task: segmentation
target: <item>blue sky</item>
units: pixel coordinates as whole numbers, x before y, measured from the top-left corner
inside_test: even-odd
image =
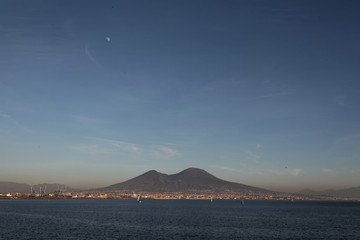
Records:
[[[304,188],[322,189],[359,186],[360,176],[360,58],[359,3],[354,1],[99,1],[3,1],[0,13],[0,181],[12,181],[33,184],[44,182],[64,183],[74,187],[99,187],[123,181],[152,169],[169,174],[176,173],[188,167],[199,167],[223,179],[276,190],[294,191]]]

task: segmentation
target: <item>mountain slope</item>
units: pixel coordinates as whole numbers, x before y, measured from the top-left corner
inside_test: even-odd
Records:
[[[152,170],[141,175],[124,182],[115,184],[104,188],[95,189],[99,191],[109,191],[124,190],[135,191],[158,192],[175,192],[198,191],[204,191],[223,192],[227,191],[238,192],[270,192],[267,190],[222,180],[201,169],[195,168],[190,168],[176,174],[170,175],[165,174]]]
[[[104,188],[96,189],[97,190],[133,190],[146,189],[149,191],[154,191],[157,189],[165,189],[167,184],[167,180],[166,180],[168,175],[160,173],[154,170],[151,170],[139,176],[129,180],[122,183],[120,183],[114,184]]]
[[[299,194],[312,195],[319,195],[335,197],[340,197],[351,198],[360,199],[360,187],[355,187],[351,188],[335,190],[329,189],[331,190],[315,191],[308,189],[298,192]]]
[[[3,181],[5,182],[0,182],[0,193],[4,194],[7,193],[30,193],[30,185],[26,184],[17,183],[13,182],[7,182]]]

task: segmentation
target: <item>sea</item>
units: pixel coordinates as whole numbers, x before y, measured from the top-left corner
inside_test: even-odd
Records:
[[[360,202],[342,201],[287,201],[248,200],[243,203],[239,200],[185,200],[156,200],[144,199],[140,205],[136,200],[104,199],[71,199],[39,200],[0,200],[0,239],[143,239],[360,239]]]

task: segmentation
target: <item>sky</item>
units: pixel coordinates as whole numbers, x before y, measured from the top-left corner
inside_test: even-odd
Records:
[[[358,1],[259,0],[227,1],[203,0],[159,0],[95,1],[43,0],[27,1],[1,1],[0,17],[0,180],[32,184],[46,183],[60,183],[79,188],[101,187],[124,181],[153,169],[166,174],[173,174],[190,167],[198,167],[224,180],[275,190],[294,192],[305,188],[318,189],[357,187],[360,181],[360,18]]]

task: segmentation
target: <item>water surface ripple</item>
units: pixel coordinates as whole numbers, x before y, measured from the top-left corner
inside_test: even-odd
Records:
[[[287,201],[246,201],[245,205],[235,200],[216,200],[212,203],[208,200],[144,200],[141,204],[137,204],[135,200],[102,200],[0,200],[0,239],[360,239],[360,202],[346,202],[302,201],[292,203]]]

